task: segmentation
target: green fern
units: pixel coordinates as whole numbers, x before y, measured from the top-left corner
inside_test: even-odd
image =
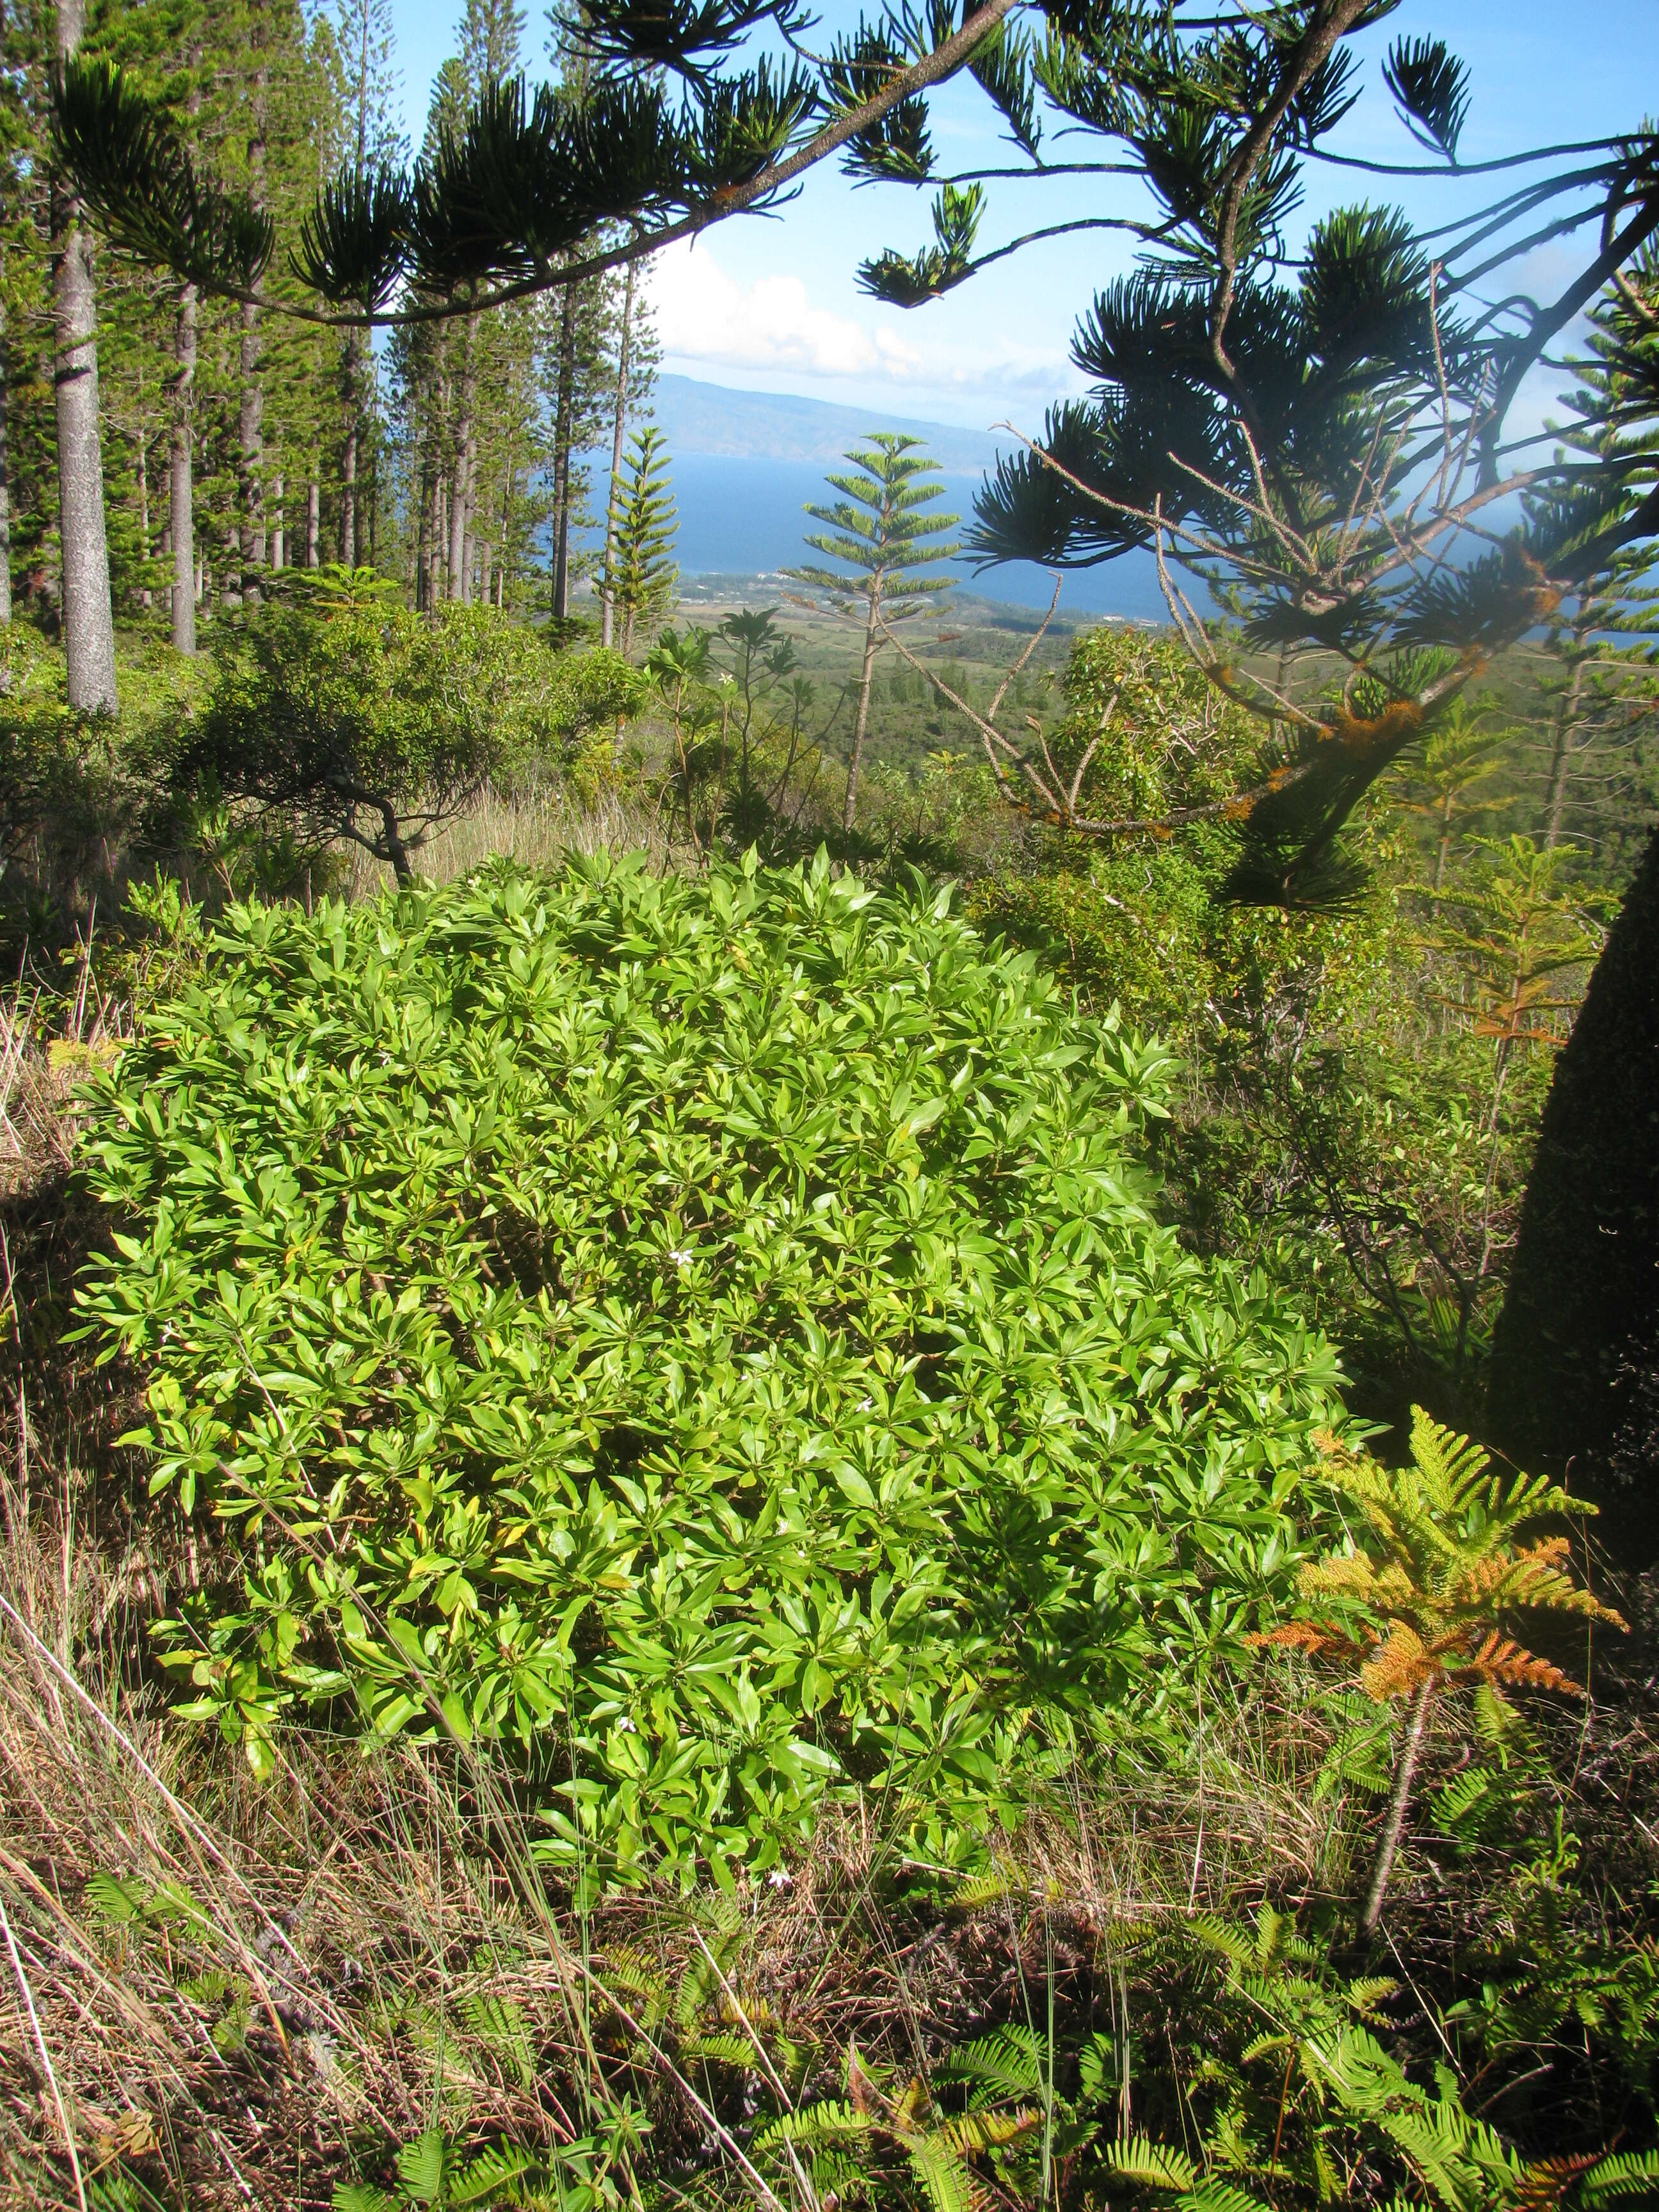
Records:
[[[468,1992],[459,2001],[460,2015],[470,2031],[502,2060],[522,2088],[534,2087],[538,2071],[535,2054],[521,2009],[514,2000],[485,1993]]]
[[[1156,2144],[1143,2133],[1105,2147],[1104,2158],[1108,2169],[1122,2179],[1169,2193],[1184,2194],[1196,2186],[1197,2174],[1192,2160],[1185,2153]]]
[[[1040,2093],[1045,2081],[1045,2041],[1030,2027],[1009,2023],[957,2048],[935,2069],[934,2080],[972,2083],[974,2097],[993,2094],[1010,2096]]]
[[[1602,2160],[1583,2174],[1578,2185],[1581,2199],[1587,2208],[1631,2197],[1659,2199],[1659,2150],[1616,2154]]]

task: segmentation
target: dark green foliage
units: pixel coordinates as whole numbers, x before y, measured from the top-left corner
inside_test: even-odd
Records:
[[[331,1704],[374,1735],[446,1732],[508,1748],[533,1779],[562,1864],[768,1863],[829,1790],[874,1786],[935,1856],[961,1850],[1065,1713],[1180,1695],[1295,1569],[1309,1433],[1331,1412],[1329,1356],[1257,1279],[1194,1260],[1155,1219],[1132,1151],[1140,1115],[1160,1113],[1164,1054],[1073,1015],[1034,961],[988,947],[929,892],[879,896],[819,861],[809,871],[653,880],[638,864],[477,881],[354,909],[234,911],[194,991],[160,1011],[108,1089],[86,1155],[90,1181],[123,1225],[86,1298],[88,1314],[146,1371],[153,1484],[246,1530],[246,1582],[191,1606],[166,1635],[171,1657],[262,1771],[284,1708]]]
[[[924,26],[907,15],[860,29],[813,66],[757,56],[747,68],[722,67],[761,28],[793,34],[805,23],[794,0],[675,0],[672,6],[602,0],[569,31],[565,78],[532,92],[504,71],[488,72],[463,108],[446,116],[410,173],[356,151],[319,191],[301,221],[290,268],[323,301],[377,317],[404,279],[421,299],[459,313],[493,286],[512,296],[561,285],[571,259],[623,260],[688,215],[696,226],[774,198],[768,173],[798,154],[816,161],[834,149],[825,132],[805,137],[827,112],[871,111],[848,142],[848,161],[866,174],[919,179],[931,167],[925,103],[902,78],[955,30],[953,9]],[[73,65],[54,83],[53,124],[58,155],[104,230],[122,250],[218,292],[247,290],[270,258],[275,233],[246,199],[204,183],[174,118],[118,70],[92,61]],[[1003,44],[987,65],[994,94],[1019,129],[1029,102],[1018,82],[1020,49]],[[604,235],[606,224],[627,223],[634,234],[625,247]],[[678,78],[681,102],[671,108],[665,82]]]
[[[272,221],[242,195],[226,193],[202,178],[192,154],[169,119],[144,97],[134,82],[106,59],[78,55],[58,70],[52,82],[57,150],[65,167],[74,173],[87,206],[120,250],[144,260],[167,265],[197,284],[252,287],[263,274],[276,243]]]
[[[1604,1540],[1621,1565],[1649,1561],[1659,1547],[1659,838],[1654,839],[1614,926],[1570,1039],[1560,1054],[1545,1111],[1505,1304],[1495,1341],[1489,1424],[1496,1438],[1516,1456],[1570,1471],[1573,1486],[1602,1504]]]
[[[1528,183],[1421,237],[1401,211],[1367,204],[1339,209],[1292,240],[1306,163],[1322,155],[1359,91],[1349,40],[1378,18],[1357,0],[1303,0],[1266,14],[1231,3],[1200,13],[1056,0],[1036,49],[1000,31],[975,67],[1038,176],[1037,94],[1102,145],[1093,168],[1140,178],[1146,212],[1067,217],[1054,228],[1118,229],[1141,242],[1139,266],[1099,290],[1078,325],[1073,356],[1095,392],[1049,410],[1041,441],[1000,462],[980,495],[969,549],[987,565],[1012,559],[1079,568],[1155,548],[1171,617],[1206,677],[1269,725],[1274,765],[1237,808],[1243,849],[1224,890],[1233,900],[1305,908],[1352,899],[1360,878],[1343,833],[1380,777],[1420,744],[1488,653],[1589,594],[1627,545],[1652,540],[1659,509],[1642,442],[1653,404],[1650,239],[1659,217],[1651,131],[1532,156]],[[1618,436],[1575,440],[1583,465],[1528,454],[1522,524],[1491,544],[1509,408],[1548,342],[1601,293],[1608,387],[1618,386]],[[1438,37],[1396,40],[1382,71],[1412,136],[1453,173],[1471,97],[1468,72]],[[976,255],[984,210],[977,184],[972,207],[939,197],[934,246],[865,262],[866,289],[914,307],[1049,229]],[[1585,191],[1606,200],[1601,251],[1553,302],[1528,299],[1521,258],[1546,233],[1528,228]],[[1112,835],[1114,824],[1085,822],[1061,796],[1051,812],[1067,827]],[[1207,620],[1212,590],[1239,623],[1225,638]],[[1273,653],[1278,665],[1245,659],[1240,647]]]

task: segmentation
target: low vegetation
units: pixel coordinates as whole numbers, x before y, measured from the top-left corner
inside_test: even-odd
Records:
[[[525,86],[516,9],[473,0],[413,168],[392,157],[377,3],[103,11],[65,4],[6,28],[0,518],[23,571],[0,556],[0,2190],[76,2212],[399,2212],[430,2205],[764,2212],[1583,2212],[1659,2199],[1659,1756],[1656,1756],[1654,779],[1659,187],[1651,128],[1464,162],[1470,80],[1437,37],[1395,39],[1380,77],[1449,228],[1368,206],[1292,218],[1352,106],[1369,0],[1182,9],[893,10],[811,54],[793,6],[591,0],[554,29],[557,85]],[[844,642],[798,597],[677,606],[669,457],[638,417],[654,354],[636,265],[841,155],[863,180],[929,179],[928,97],[951,76],[993,101],[1036,188],[1048,123],[1095,136],[1120,210],[1142,253],[1085,306],[1073,353],[1089,385],[980,489],[962,545],[973,561],[1152,556],[1169,629],[947,616],[935,466],[910,436],[871,430],[790,580],[857,621]],[[979,252],[992,175],[938,181],[932,246],[866,260],[866,290],[915,307],[1057,227]],[[597,625],[582,605],[582,454],[608,431],[613,461]],[[1571,419],[1555,453],[1516,429],[1517,396],[1565,347]],[[164,548],[150,503],[161,438],[170,454]]]

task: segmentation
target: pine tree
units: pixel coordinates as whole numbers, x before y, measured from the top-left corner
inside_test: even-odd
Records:
[[[857,710],[843,804],[843,829],[853,827],[875,665],[889,626],[920,613],[931,595],[951,587],[956,579],[919,576],[917,571],[954,556],[958,547],[931,542],[957,526],[957,515],[925,513],[941,495],[937,463],[927,457],[920,440],[907,435],[878,432],[868,448],[854,448],[846,457],[861,474],[830,474],[827,481],[844,495],[831,506],[808,504],[805,513],[828,526],[830,533],[807,534],[806,544],[852,572],[850,575],[813,563],[787,569],[783,574],[826,595],[839,613],[863,619],[865,634]]]
[[[670,491],[665,438],[653,425],[634,434],[623,470],[613,561],[602,577],[601,586],[621,616],[621,651],[631,652],[635,627],[671,606],[678,573],[672,554],[678,521]]]

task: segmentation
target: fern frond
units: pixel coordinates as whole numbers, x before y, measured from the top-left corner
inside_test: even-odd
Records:
[[[1598,2161],[1584,2174],[1582,2184],[1582,2197],[1588,2207],[1624,2197],[1659,2193],[1659,2150],[1616,2154]]]
[[[955,2049],[934,2071],[934,2079],[968,2081],[994,2087],[1012,2095],[1040,2090],[1043,2081],[1042,2042],[1033,2028],[1010,2023]]]
[[[939,2136],[933,2136],[906,2141],[905,2148],[909,2164],[927,2197],[931,2212],[974,2212],[974,2188],[965,2160],[950,2148]]]
[[[1476,1564],[1454,1593],[1455,1602],[1472,1610],[1478,1608],[1493,1612],[1508,1608],[1560,1611],[1598,1620],[1625,1630],[1628,1626],[1616,1611],[1600,1603],[1589,1590],[1576,1583],[1560,1564],[1571,1555],[1569,1539],[1558,1535],[1512,1555],[1495,1554]]]
[[[1251,1648],[1277,1648],[1305,1650],[1318,1656],[1337,1652],[1345,1656],[1358,1650],[1352,1639],[1334,1625],[1305,1620],[1290,1620],[1265,1632],[1249,1632],[1243,1640]]]
[[[1437,1506],[1449,1516],[1461,1511],[1473,1498],[1483,1474],[1490,1464],[1490,1455],[1470,1439],[1432,1420],[1421,1407],[1413,1407],[1410,1443],[1411,1456]]]
[[[1248,1933],[1233,1924],[1208,1915],[1198,1915],[1189,1923],[1190,1933],[1206,1948],[1218,1953],[1240,1972],[1254,1966],[1257,1958],[1256,1945]]]
[[[1401,1621],[1360,1669],[1359,1679],[1365,1693],[1378,1704],[1413,1696],[1425,1680],[1433,1680],[1442,1670],[1413,1627]]]
[[[1173,2193],[1183,2193],[1194,2189],[1197,2176],[1192,2160],[1183,2152],[1154,2143],[1149,2136],[1140,2134],[1104,2147],[1103,2158],[1109,2170],[1123,2179]]]
[[[1555,2212],[1581,2176],[1596,2163],[1594,2154],[1579,2154],[1559,2155],[1528,2165],[1510,2202],[1516,2212]]]
[[[1177,2212],[1273,2212],[1264,2200],[1225,2180],[1212,2178],[1177,2199]]]
[[[726,2064],[747,2071],[764,2070],[755,2045],[745,2034],[724,2032],[686,2036],[682,2039],[681,2049],[688,2056],[710,2062]]]
[[[978,1911],[988,1905],[1006,1904],[1010,1899],[1022,1898],[1028,1893],[1029,1885],[1024,1876],[1009,1867],[995,1866],[987,1872],[963,1878],[951,1894],[951,1902],[953,1908],[964,1911]]]
[[[537,2169],[540,2162],[529,2153],[507,2146],[492,2146],[477,2154],[447,2179],[447,2202],[457,2206],[473,2204],[490,2197]]]
[[[868,2136],[874,2124],[872,2116],[844,2100],[827,2100],[783,2115],[758,2131],[755,2139],[757,2148],[767,2148],[787,2143],[810,2149]]]
[[[536,2057],[521,2010],[513,1999],[471,1991],[461,1997],[459,2009],[468,2028],[508,2065],[522,2087],[529,2087],[536,2081]]]
[[[1583,1697],[1585,1691],[1557,1666],[1493,1632],[1487,1634],[1458,1671],[1477,1674],[1485,1680],[1555,1690],[1564,1694]]]
[[[1006,2112],[973,2112],[951,2118],[942,2123],[933,2139],[964,2155],[1006,2144],[1041,2126],[1044,2114],[1039,2107],[1025,2106]]]
[[[1382,2007],[1399,1994],[1400,1984],[1387,1977],[1361,1977],[1347,1984],[1341,1994],[1343,2000],[1360,2018],[1374,2023],[1377,2019]]]

